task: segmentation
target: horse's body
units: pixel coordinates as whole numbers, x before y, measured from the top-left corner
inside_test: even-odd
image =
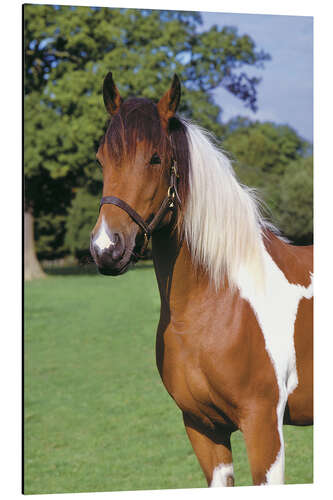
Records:
[[[239,428],[243,431],[255,484],[283,481],[283,448],[280,454],[283,422],[296,425],[312,424],[312,304],[309,274],[312,264],[311,251],[307,248],[291,247],[271,233],[267,234],[267,262],[272,279],[267,282],[268,289],[260,305],[258,299],[246,294],[246,285],[234,294],[226,287],[213,294],[206,274],[194,272],[188,248],[184,244],[175,262],[169,233],[165,230],[153,236],[154,261],[161,295],[161,316],[157,337],[157,365],[166,388],[184,413],[184,420],[188,434],[209,484],[213,481],[215,471],[215,483],[222,485],[232,481],[230,434]],[[283,262],[277,263],[280,255],[289,255],[288,270],[284,269]],[[295,321],[296,368],[292,334]],[[292,393],[297,378],[298,386]],[[168,281],[173,283],[168,291]],[[276,272],[278,279],[272,278]]]
[[[312,422],[312,247],[295,247],[280,239],[259,216],[253,195],[242,188],[234,178],[229,161],[214,147],[197,127],[183,122],[187,138],[170,134],[174,144],[173,151],[180,163],[179,176],[188,174],[188,186],[180,185],[180,194],[185,206],[181,219],[178,213],[166,214],[157,230],[152,234],[154,263],[161,299],[161,313],[156,342],[157,365],[165,387],[182,411],[186,430],[209,485],[224,486],[234,484],[230,435],[239,428],[244,434],[254,484],[282,483],[284,478],[284,463],[283,424],[308,425]],[[119,275],[127,266],[140,233],[135,216],[114,201],[103,201],[111,204],[103,206],[92,236],[92,253],[102,272]],[[139,145],[134,159],[116,163],[112,158],[112,130],[101,146],[98,154],[104,166],[104,194],[114,193],[133,207],[148,220],[155,214],[167,187],[167,170],[160,170],[158,179],[154,172],[150,172],[154,189],[145,196],[149,175],[142,169],[143,185],[138,191],[131,191],[130,175],[145,156],[144,149]],[[113,115],[123,108],[112,80],[110,93],[104,86],[104,98]],[[165,110],[165,103],[176,101],[174,85],[158,105],[159,118],[164,128],[170,119]],[[104,164],[113,162],[113,178]],[[148,156],[157,148],[155,143]],[[175,224],[181,225],[181,230],[175,229]]]

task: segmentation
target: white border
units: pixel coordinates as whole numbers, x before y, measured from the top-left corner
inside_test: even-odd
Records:
[[[269,487],[269,498],[291,497],[297,495],[320,495],[325,498],[331,489],[332,424],[331,371],[333,348],[332,319],[332,204],[332,130],[331,121],[333,116],[330,68],[332,35],[332,16],[329,2],[322,2],[287,0],[274,1],[242,0],[205,0],[204,11],[222,11],[238,13],[315,16],[314,28],[315,44],[315,96],[314,133],[315,155],[315,232],[317,247],[315,254],[315,268],[317,275],[315,282],[316,299],[315,304],[316,319],[315,324],[315,364],[316,368],[315,387],[316,415],[315,440],[315,485]],[[21,239],[21,29],[21,2],[17,0],[4,3],[1,18],[2,53],[1,62],[2,139],[1,164],[2,169],[1,192],[1,282],[2,287],[1,306],[1,404],[1,493],[5,499],[20,498],[21,469],[21,311],[20,307]],[[121,499],[140,498],[161,498],[165,499],[200,498],[204,495],[210,498],[267,498],[267,489],[243,487],[225,490],[163,490],[152,492],[133,492],[80,494],[80,498],[117,498]],[[31,1],[27,3],[94,5],[110,7],[163,8],[168,9],[203,10],[203,4],[197,0],[163,0],[71,1],[58,2],[51,0],[41,2]],[[62,499],[64,495],[52,495],[52,499]],[[77,498],[76,494],[69,494],[66,498]],[[41,495],[37,498],[50,498],[49,495]]]

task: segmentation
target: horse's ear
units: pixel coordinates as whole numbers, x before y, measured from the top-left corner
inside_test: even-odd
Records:
[[[105,107],[107,111],[110,115],[114,115],[119,109],[121,104],[123,101],[117,88],[113,80],[112,74],[110,71],[106,76],[103,83],[103,96]]]
[[[164,126],[167,126],[169,119],[173,117],[177,110],[180,101],[181,93],[181,86],[180,81],[177,75],[175,74],[170,88],[163,96],[160,100],[157,105],[158,110]]]

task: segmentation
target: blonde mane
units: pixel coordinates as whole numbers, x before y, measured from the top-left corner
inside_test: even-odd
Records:
[[[212,138],[208,132],[188,121],[182,121],[186,126],[190,154],[189,189],[184,212],[183,227],[185,239],[190,250],[194,263],[203,267],[208,273],[211,280],[217,290],[227,280],[230,287],[235,287],[237,283],[237,277],[241,267],[245,266],[255,274],[257,279],[261,279],[263,273],[262,250],[262,232],[266,224],[260,213],[258,200],[253,190],[242,185],[237,181],[230,161],[226,155],[213,144]]]

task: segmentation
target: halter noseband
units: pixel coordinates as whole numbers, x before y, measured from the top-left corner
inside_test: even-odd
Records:
[[[180,206],[181,204],[177,189],[177,180],[178,176],[176,163],[174,160],[170,170],[170,183],[167,194],[155,215],[149,224],[130,206],[124,201],[115,196],[106,196],[101,198],[99,209],[99,212],[104,204],[109,204],[116,205],[127,213],[138,226],[143,230],[144,238],[144,243],[139,256],[142,256],[147,247],[150,238],[153,232],[169,210],[175,208],[176,201]]]

